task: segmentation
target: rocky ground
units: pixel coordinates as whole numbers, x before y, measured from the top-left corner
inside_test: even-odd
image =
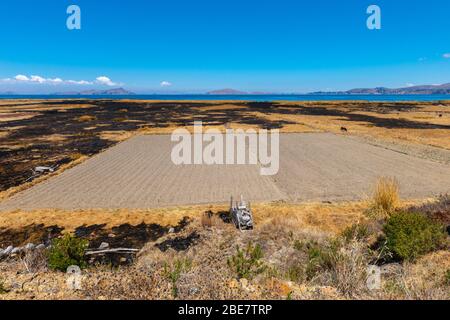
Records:
[[[92,262],[90,266],[81,272],[79,287],[74,288],[70,276],[62,272],[50,271],[46,265],[43,251],[23,249],[22,253],[11,255],[0,263],[1,299],[233,299],[450,299],[450,282],[446,273],[450,268],[450,251],[442,250],[427,254],[414,262],[403,262],[393,261],[378,263],[381,270],[381,287],[372,290],[367,287],[367,267],[377,261],[369,248],[380,231],[379,221],[367,220],[372,231],[363,238],[343,232],[351,223],[335,220],[336,229],[322,228],[319,222],[310,221],[301,215],[274,215],[259,222],[253,231],[241,232],[235,229],[226,216],[214,212],[202,214],[196,218],[182,221],[173,227],[161,229],[160,234],[139,245],[140,251],[129,259],[102,259]],[[231,261],[238,256],[237,247],[242,250],[244,257],[250,257],[252,250],[246,251],[250,244],[250,249],[260,246],[261,256],[249,269],[249,273],[243,276]],[[341,243],[332,264],[326,267],[319,266],[312,254],[316,248],[324,248],[335,241]],[[102,237],[102,233],[79,228],[79,235],[84,232],[92,235],[91,247],[104,246],[107,238]],[[112,240],[110,246],[118,246]],[[116,237],[121,237],[116,228]]]

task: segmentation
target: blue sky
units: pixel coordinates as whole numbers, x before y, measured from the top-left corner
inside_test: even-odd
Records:
[[[140,93],[163,92],[200,92],[214,89],[231,88],[249,91],[304,92],[378,86],[399,87],[415,84],[437,84],[450,82],[450,58],[445,58],[450,52],[450,1],[446,0],[333,0],[302,1],[298,0],[207,0],[70,0],[2,0],[0,4],[0,91],[32,92],[53,92],[122,86]],[[371,31],[366,28],[366,8],[372,4],[380,5],[382,12],[382,30]],[[82,29],[70,31],[66,26],[66,9],[71,3],[81,7]]]

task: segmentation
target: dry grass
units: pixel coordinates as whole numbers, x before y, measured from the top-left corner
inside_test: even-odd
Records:
[[[103,131],[100,133],[100,137],[105,140],[109,140],[111,141],[118,142],[123,141],[133,136],[134,135],[132,132],[122,131]]]
[[[329,132],[340,134],[340,128],[345,126],[348,130],[347,134],[374,138],[401,143],[407,143],[427,145],[448,149],[450,150],[449,129],[430,128],[425,130],[424,129],[408,127],[391,127],[377,126],[370,122],[364,121],[349,120],[345,115],[370,116],[382,120],[398,120],[416,122],[425,124],[450,125],[450,114],[448,111],[448,106],[449,102],[443,102],[443,104],[438,106],[426,103],[410,102],[406,103],[413,109],[396,110],[393,103],[392,110],[382,112],[376,108],[379,103],[363,103],[355,101],[346,101],[301,102],[301,104],[307,108],[321,107],[331,112],[336,111],[342,112],[344,116],[324,115],[315,115],[295,114],[297,102],[282,102],[281,100],[280,104],[289,114],[281,114],[276,112],[264,114],[256,112],[252,112],[256,116],[264,118],[270,121],[287,121],[297,123],[285,125],[281,130],[283,132],[307,132],[307,130]]]
[[[45,250],[32,250],[30,251],[26,251],[23,257],[20,257],[20,259],[26,271],[30,273],[45,272],[48,270],[47,257]]]
[[[450,251],[438,251],[424,256],[415,263],[405,263],[401,272],[393,275],[389,278],[383,279],[383,288],[380,294],[384,299],[431,300],[450,300],[450,289],[445,277],[446,270],[450,268]]]
[[[153,273],[148,271],[131,267],[115,270],[117,271],[97,269],[95,272],[87,274],[82,284],[83,288],[83,294],[91,299],[100,300],[114,300],[118,299],[125,300],[147,300],[157,298],[155,293],[158,289],[158,285],[161,285]]]
[[[142,210],[121,209],[117,210],[77,210],[73,211],[55,210],[16,211],[4,212],[0,215],[0,227],[16,229],[33,224],[42,224],[46,226],[57,225],[64,228],[68,232],[72,232],[80,226],[106,223],[108,228],[126,223],[136,225],[143,222],[147,224],[156,223],[163,226],[175,225],[184,217],[189,217],[197,219],[202,219],[205,226],[213,226],[216,222],[221,224],[217,215],[222,212],[228,212],[229,208],[225,204],[215,206],[196,206],[172,208],[161,208]],[[284,226],[287,220],[293,228],[311,228],[337,234],[354,223],[367,220],[363,213],[367,204],[363,202],[345,202],[347,203],[327,204],[318,203],[298,204],[270,203],[266,204],[252,204],[257,229],[265,224],[265,228],[277,228],[280,224]],[[205,212],[211,211],[213,215],[210,219],[205,217]]]
[[[373,212],[383,217],[390,216],[396,210],[400,203],[399,188],[398,182],[395,178],[389,177],[382,177],[378,179],[378,180],[374,189],[372,198],[371,202],[371,208]]]
[[[194,206],[167,208],[157,208],[145,210],[134,210],[128,209],[106,210],[97,209],[85,210],[72,210],[68,211],[48,209],[44,210],[24,211],[18,210],[0,213],[0,228],[7,228],[16,229],[33,224],[42,224],[46,226],[57,225],[64,228],[68,232],[72,232],[78,227],[83,225],[104,224],[109,228],[126,223],[137,225],[143,222],[147,224],[155,223],[164,226],[173,226],[185,217],[197,219],[201,221],[206,212],[212,212],[211,222],[206,217],[203,223],[207,226],[221,223],[219,213],[228,212],[229,208],[227,205],[200,205]],[[351,225],[366,222],[368,219],[365,213],[368,203],[363,201],[330,204],[320,203],[288,204],[284,203],[266,203],[252,204],[252,209],[257,229],[265,228],[267,232],[276,234],[278,229],[301,230],[314,230],[331,234],[338,234]],[[414,205],[420,205],[425,201],[421,200],[402,202],[402,208]]]
[[[0,112],[0,122],[18,121],[21,120],[30,119],[39,114],[37,113],[8,113]]]
[[[354,240],[342,247],[339,251],[335,253],[332,260],[331,275],[331,284],[343,294],[348,297],[359,297],[367,292],[366,280],[367,278],[367,268],[369,261],[367,246],[367,244],[360,241]]]
[[[445,282],[445,273],[450,267],[450,253],[441,251],[426,256],[413,264],[405,264],[397,274],[382,274],[382,290],[370,291],[366,285],[366,272],[370,256],[366,240],[340,238],[339,234],[342,229],[365,219],[363,212],[368,203],[356,203],[286,205],[281,203],[271,204],[257,204],[253,206],[257,225],[253,232],[239,232],[230,224],[223,223],[217,216],[227,210],[226,206],[204,206],[153,210],[136,212],[117,211],[105,212],[61,212],[42,217],[37,212],[0,214],[0,226],[8,221],[8,225],[42,221],[59,225],[74,226],[80,223],[106,223],[111,226],[124,222],[135,224],[145,220],[165,225],[185,215],[193,217],[194,221],[179,233],[166,235],[155,241],[148,242],[138,255],[136,262],[131,266],[112,270],[105,266],[90,268],[83,273],[82,291],[71,292],[64,286],[65,274],[48,271],[40,271],[35,279],[25,273],[16,271],[28,269],[22,263],[3,274],[17,282],[24,283],[24,289],[5,294],[4,299],[27,299],[31,296],[40,299],[172,299],[175,283],[178,299],[285,299],[289,297],[297,299],[449,299],[449,292]],[[260,274],[251,280],[236,280],[234,275],[227,266],[227,259],[236,253],[236,245],[243,247],[249,243],[260,244],[263,251],[262,262],[268,267],[267,272]],[[176,251],[172,249],[162,252],[155,244],[166,240],[185,237],[194,231],[200,235],[199,242],[185,251]],[[319,263],[317,271],[310,280],[301,274],[310,263],[315,263],[316,256],[311,257],[306,246],[299,249],[294,246],[296,239],[306,243],[314,243],[326,259]],[[190,268],[176,273],[168,277],[168,266],[173,266],[176,261],[190,261]],[[20,216],[30,215],[27,220],[15,221]],[[341,239],[338,246],[334,245],[336,239]],[[6,265],[0,264],[1,271]],[[317,215],[318,221],[311,218]]]
[[[89,115],[84,115],[79,117],[75,120],[77,121],[80,122],[91,122],[96,120],[97,118],[95,116]]]
[[[221,223],[220,219],[217,214],[215,214],[211,211],[206,211],[201,215],[200,222],[203,228],[211,228],[220,224]]]
[[[55,142],[53,143],[61,142],[66,140],[70,137],[69,135],[57,134],[53,134],[51,135],[41,136],[34,140],[41,142]]]

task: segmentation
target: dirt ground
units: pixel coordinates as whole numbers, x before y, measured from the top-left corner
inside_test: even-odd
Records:
[[[365,199],[379,176],[397,176],[403,196],[422,199],[401,202],[403,211],[411,206],[422,213],[431,212],[448,226],[448,204],[435,205],[435,198],[424,201],[424,197],[449,191],[450,141],[450,101],[389,103],[367,102],[285,102],[203,101],[199,102],[82,100],[0,100],[0,199],[6,199],[0,206],[13,205],[0,214],[0,247],[46,243],[66,232],[89,240],[89,248],[96,248],[104,241],[114,248],[123,246],[139,249],[137,256],[112,256],[105,260],[95,261],[83,273],[82,289],[74,291],[67,287],[66,273],[49,270],[45,254],[28,254],[2,259],[0,263],[0,299],[173,299],[175,286],[181,299],[449,299],[450,258],[448,248],[427,254],[414,263],[390,263],[383,265],[382,290],[368,291],[364,282],[367,264],[372,262],[367,240],[352,242],[339,252],[346,260],[312,278],[306,277],[305,270],[312,262],[298,243],[327,243],[351,225],[374,224],[372,238],[379,236],[379,222],[371,221],[366,212],[370,205],[367,201],[341,201],[345,199]],[[176,128],[190,128],[195,120],[203,120],[205,128],[278,128],[282,132],[296,134],[284,136],[281,146],[281,170],[275,177],[260,177],[257,166],[224,169],[221,174],[204,167],[176,170],[166,163],[169,145],[165,136],[139,136],[143,134],[169,134]],[[265,271],[252,280],[239,279],[226,262],[236,254],[236,244],[243,248],[250,243],[261,244]],[[230,224],[227,204],[214,205],[210,202],[228,202],[229,195],[238,192],[251,197],[256,227],[252,232],[239,232]],[[40,165],[59,165],[57,172],[24,184],[34,167]],[[182,271],[176,284],[167,275],[181,261],[189,261],[189,267]],[[209,204],[185,206],[172,206],[181,203],[205,202]],[[170,208],[151,208],[155,203]],[[8,210],[15,206],[26,210]],[[135,135],[131,140],[115,145]],[[320,202],[304,203],[315,199]]]
[[[242,194],[251,202],[285,201],[289,202],[363,200],[370,196],[371,188],[380,176],[390,176],[398,179],[403,198],[425,198],[450,192],[450,166],[367,144],[361,141],[333,134],[315,133],[299,134],[282,134],[280,141],[280,170],[276,176],[260,176],[259,165],[189,165],[177,166],[172,163],[170,155],[174,143],[165,135],[143,135],[132,138],[86,161],[79,165],[13,196],[0,204],[0,210],[10,210],[59,209],[66,210],[89,209],[141,209],[185,205],[228,203],[232,194],[235,198]]]
[[[194,120],[202,120],[205,126],[218,128],[224,130],[226,126],[232,128],[278,128],[283,132],[327,132],[340,133],[343,126],[347,129],[347,135],[374,138],[384,142],[394,142],[404,149],[411,151],[410,145],[433,146],[442,149],[450,150],[450,114],[448,101],[387,103],[346,101],[342,102],[276,102],[220,101],[143,101],[123,100],[119,101],[105,100],[56,100],[0,100],[0,191],[23,185],[31,175],[31,168],[42,165],[62,165],[83,157],[89,157],[139,132],[158,134],[163,133],[170,133],[176,128],[183,127],[190,128]],[[421,153],[427,157],[433,151],[426,148]],[[448,161],[446,157],[441,157],[436,157],[443,161]]]
[[[11,224],[11,228],[0,228],[0,243],[13,240],[16,246],[37,228],[42,236],[52,236],[61,232],[73,232],[80,237],[88,238],[92,247],[105,240],[113,245],[118,241],[140,249],[130,264],[111,268],[111,265],[92,265],[82,271],[81,286],[77,291],[67,285],[68,275],[63,272],[48,270],[40,257],[25,256],[0,261],[0,280],[3,290],[0,294],[0,299],[86,299],[103,300],[112,299],[294,299],[450,299],[445,275],[450,266],[450,252],[444,249],[427,254],[414,263],[390,262],[382,266],[381,285],[380,290],[368,290],[366,283],[366,265],[371,262],[366,242],[351,241],[339,251],[340,263],[311,277],[304,270],[313,263],[303,250],[302,243],[325,243],[351,225],[370,222],[364,212],[368,203],[359,203],[287,205],[283,204],[255,205],[256,228],[250,232],[240,232],[222,216],[226,206],[218,207],[208,206],[171,209],[155,209],[147,211],[81,211],[77,212],[45,211],[7,213],[0,215],[0,225]],[[244,248],[250,243],[261,245],[263,271],[250,279],[238,277],[227,261],[236,254],[236,246]],[[170,274],[179,263],[187,263],[174,282]],[[19,227],[31,222],[43,224],[39,226]],[[206,211],[212,214],[211,220],[203,220]],[[188,214],[188,223],[183,223],[182,214]],[[173,233],[167,231],[170,225],[175,226]]]

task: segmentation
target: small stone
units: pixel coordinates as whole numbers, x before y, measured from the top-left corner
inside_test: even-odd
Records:
[[[123,257],[121,257],[120,260],[121,263],[123,263],[127,262],[127,258]]]
[[[229,287],[233,289],[237,288],[238,286],[238,281],[236,279],[232,279],[229,283]]]
[[[199,293],[200,290],[196,287],[191,287],[189,290],[189,294],[191,295],[195,295]]]
[[[14,248],[13,246],[10,246],[6,248],[3,252],[4,255],[8,255],[11,254],[11,253]]]
[[[23,251],[23,248],[21,247],[15,247],[11,252],[11,254],[18,254]]]
[[[104,250],[108,248],[109,248],[109,243],[103,242],[102,242],[99,247],[98,249],[100,250]]]
[[[172,227],[171,227],[168,232],[169,233],[175,233],[175,229]]]
[[[38,245],[37,245],[35,249],[38,250],[42,250],[46,248],[44,244],[40,244]]]
[[[25,247],[26,250],[30,251],[34,249],[35,247],[36,246],[32,243],[28,243]]]
[[[382,266],[381,267],[381,273],[387,275],[391,275],[400,274],[402,270],[402,265],[398,263],[390,263]]]

